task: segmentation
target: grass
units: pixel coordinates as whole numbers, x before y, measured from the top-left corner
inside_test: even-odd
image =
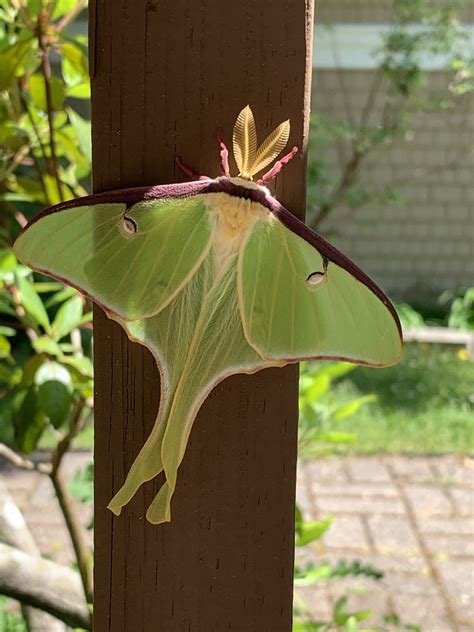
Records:
[[[378,398],[375,402],[364,407],[353,417],[334,421],[330,430],[357,433],[357,440],[348,447],[342,448],[345,452],[370,454],[383,452],[390,453],[431,454],[454,453],[466,454],[474,452],[474,362],[463,358],[463,353],[451,348],[411,343],[406,345],[403,361],[398,365],[384,369],[371,369],[360,367],[335,384],[333,391],[334,398],[344,401],[364,394],[375,393]]]

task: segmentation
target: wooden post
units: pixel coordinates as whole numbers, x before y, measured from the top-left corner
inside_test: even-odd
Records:
[[[224,632],[287,632],[291,631],[297,415],[297,367],[267,370],[252,376],[236,376],[225,381],[209,397],[197,419],[180,473],[169,525],[155,527],[144,521],[145,510],[159,487],[156,481],[146,485],[117,519],[105,507],[121,483],[150,430],[158,407],[158,376],[147,350],[128,341],[121,328],[95,309],[96,426],[95,437],[95,632]],[[248,103],[252,106],[261,135],[288,117],[292,123],[290,143],[299,145],[303,152],[278,177],[275,194],[289,209],[302,216],[305,202],[305,152],[308,123],[311,58],[312,0],[227,0],[95,0],[90,7],[94,191],[183,180],[173,161],[176,153],[202,174],[220,175],[216,131],[221,126],[229,143],[236,114]]]

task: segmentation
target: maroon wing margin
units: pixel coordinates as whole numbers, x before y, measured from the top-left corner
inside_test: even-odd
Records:
[[[224,177],[224,178],[194,181],[182,183],[121,189],[94,194],[55,205],[44,210],[34,217],[27,225],[24,230],[46,215],[80,206],[113,203],[133,204],[141,201],[164,198],[181,197],[187,197],[207,193],[227,193],[233,196],[249,199],[261,204],[277,217],[287,228],[301,237],[316,249],[323,257],[345,269],[359,281],[365,285],[380,299],[393,316],[402,339],[402,328],[396,311],[390,300],[377,284],[352,261],[322,237],[316,233],[284,207],[281,203],[262,189],[252,188],[241,186]]]

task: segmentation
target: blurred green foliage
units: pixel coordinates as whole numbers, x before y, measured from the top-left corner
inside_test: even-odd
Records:
[[[68,30],[74,19],[87,4],[82,0],[20,0],[14,1],[0,0],[0,76],[0,206],[3,232],[9,232],[8,215],[20,209],[28,215],[38,209],[86,193],[91,169],[90,123],[78,111],[87,112],[90,92],[87,57],[87,39],[85,35],[74,35]]]
[[[335,421],[353,416],[364,405],[375,400],[375,395],[369,394],[353,398],[342,403],[334,395],[331,386],[334,380],[350,373],[356,369],[356,365],[343,362],[331,362],[317,363],[302,363],[301,370],[299,392],[299,437],[298,442],[299,458],[303,460],[313,458],[333,452],[336,445],[352,443],[355,439],[355,433],[335,432],[332,427]]]
[[[448,290],[441,295],[440,300],[441,304],[449,304],[449,312],[447,318],[447,326],[464,330],[474,330],[474,287],[465,290],[461,289],[457,291]]]
[[[48,428],[53,435],[59,438],[62,432],[68,431],[68,424],[75,423],[81,426],[91,409],[93,392],[92,379],[91,344],[92,334],[90,323],[92,314],[84,298],[71,288],[65,289],[60,283],[36,279],[32,272],[17,261],[11,250],[4,247],[0,252],[0,423],[2,439],[24,453],[29,453],[37,448],[43,434]]]
[[[302,461],[333,452],[335,446],[351,443],[355,440],[355,433],[336,432],[331,428],[335,420],[350,418],[366,404],[376,398],[372,394],[347,400],[342,404],[332,396],[332,385],[334,381],[352,372],[357,366],[343,362],[306,362],[301,365],[299,392],[299,416],[298,457]],[[324,561],[307,563],[303,566],[296,556],[294,584],[296,588],[343,577],[364,575],[377,580],[384,575],[369,565],[361,565],[358,561],[348,562],[341,560],[335,565]],[[357,630],[357,622],[373,616],[371,611],[348,612],[346,596],[340,599],[334,605],[331,622],[316,622],[311,619],[308,608],[300,595],[296,591],[293,630]],[[334,520],[330,517],[314,521],[305,521],[301,508],[297,506],[295,516],[296,548],[306,547],[320,540]]]
[[[0,438],[25,453],[35,450],[46,433],[53,446],[71,431],[78,432],[91,411],[92,381],[90,307],[76,291],[32,272],[18,262],[11,250],[11,245],[24,222],[40,208],[87,193],[91,169],[90,123],[83,114],[88,112],[90,92],[86,35],[74,33],[70,26],[86,6],[85,0],[0,0],[0,182]]]

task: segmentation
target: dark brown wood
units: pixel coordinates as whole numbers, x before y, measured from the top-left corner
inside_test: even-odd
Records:
[[[297,368],[271,369],[252,376],[233,376],[213,391],[198,417],[180,473],[169,526],[151,526],[144,520],[145,510],[159,487],[156,481],[147,484],[117,519],[105,507],[120,485],[152,426],[158,405],[158,375],[148,351],[129,342],[120,328],[95,309],[96,424],[95,433],[95,632],[224,632],[289,632],[291,628],[297,414]],[[195,169],[212,176],[220,174],[215,130],[221,126],[229,142],[235,116],[245,104],[251,103],[261,135],[288,117],[293,125],[290,142],[306,148],[311,60],[312,0],[240,0],[96,0],[90,7],[94,190],[179,181],[183,179],[173,163],[176,153]],[[279,175],[275,194],[292,211],[302,216],[305,202],[305,151]]]

